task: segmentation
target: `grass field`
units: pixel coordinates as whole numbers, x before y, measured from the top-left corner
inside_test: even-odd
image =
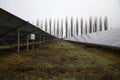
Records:
[[[64,41],[60,40],[62,41],[51,42],[53,43],[48,43],[42,48],[38,50],[30,51],[29,52],[23,51],[19,54],[16,53],[10,50],[1,50],[0,53],[0,80],[120,80],[120,57],[119,57],[112,52],[102,50],[102,49],[91,48],[87,46],[80,44]],[[119,51],[118,54],[120,53]]]

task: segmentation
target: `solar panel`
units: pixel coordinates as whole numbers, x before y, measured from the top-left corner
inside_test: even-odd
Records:
[[[22,41],[26,41],[27,35],[31,34],[35,34],[36,36],[36,40],[39,40],[39,36],[45,37],[46,40],[52,40],[57,38],[52,35],[45,32],[39,28],[31,24],[26,21],[25,21],[14,15],[0,8],[0,42],[1,40],[0,45],[4,40],[4,42],[9,43],[11,40],[14,44],[15,42],[16,44],[19,37],[20,41],[18,41],[18,42]]]
[[[49,38],[55,38],[55,37],[41,30],[40,28],[36,27],[33,25],[25,21],[10,13],[0,8],[0,38],[2,39],[9,40],[10,38],[8,37],[14,38],[15,39],[17,35],[17,31],[18,27],[20,29],[20,33],[21,35],[20,34],[21,37],[25,36],[30,33],[39,34],[43,35]]]
[[[69,38],[64,39],[66,40],[78,42],[81,42],[93,44],[106,46],[115,47],[116,47],[120,48],[120,28],[116,28],[118,29],[113,29],[106,31],[92,33],[90,34],[91,33],[78,36],[76,36]]]

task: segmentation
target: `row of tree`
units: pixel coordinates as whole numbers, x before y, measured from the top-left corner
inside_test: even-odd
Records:
[[[95,17],[95,18],[90,17],[88,21],[87,20],[83,20],[83,18],[80,19],[71,17],[71,18],[66,17],[65,19],[62,18],[61,20],[57,19],[58,20],[53,19],[55,20],[49,19],[45,19],[45,21],[39,21],[37,18],[36,22],[36,26],[40,27],[41,29],[51,34],[52,35],[56,36],[57,37],[62,38],[67,37],[65,38],[75,36],[82,35],[95,32],[106,30],[108,30],[108,21],[107,17],[104,17],[104,19]]]

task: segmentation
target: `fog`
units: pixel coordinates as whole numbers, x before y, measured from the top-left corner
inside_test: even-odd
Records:
[[[90,16],[95,17],[93,16],[100,17],[104,18],[106,15],[108,18],[108,24],[110,28],[115,28],[120,27],[120,0],[0,0],[0,7],[14,14],[27,21],[36,21],[36,19],[44,20],[46,18],[60,18],[68,16],[79,17],[79,18],[84,17],[82,18],[88,19]]]

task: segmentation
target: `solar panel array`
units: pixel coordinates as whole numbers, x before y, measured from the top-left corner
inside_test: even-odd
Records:
[[[78,42],[87,43],[99,45],[111,47],[120,48],[120,28],[116,28],[118,29],[112,29],[107,31],[99,32],[89,34],[79,35],[81,36],[76,36],[69,38],[64,39],[67,40]]]
[[[57,38],[45,32],[39,28],[33,25],[28,22],[25,21],[10,13],[0,8],[0,40],[2,40],[6,42],[10,42],[9,41],[15,42],[17,40],[18,28],[20,31],[20,39],[21,41],[25,41],[26,39],[26,35],[28,35],[32,33],[32,34],[36,34],[36,40],[38,40],[40,35],[43,36],[45,36],[47,40],[51,40]]]

